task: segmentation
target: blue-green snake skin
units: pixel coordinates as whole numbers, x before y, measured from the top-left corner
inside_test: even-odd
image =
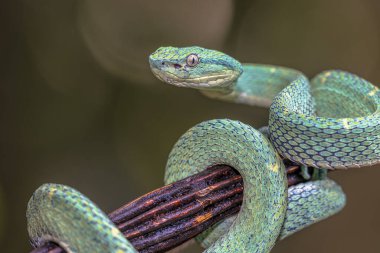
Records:
[[[170,183],[195,173],[201,169],[216,164],[228,164],[235,168],[242,174],[244,183],[244,200],[242,209],[236,218],[231,218],[198,237],[207,252],[269,252],[278,238],[283,238],[309,225],[326,218],[339,211],[345,205],[345,196],[340,187],[332,180],[322,177],[318,180],[296,185],[286,190],[284,179],[284,169],[277,154],[301,165],[324,169],[339,169],[371,165],[380,162],[380,93],[377,87],[357,76],[343,71],[327,71],[320,74],[310,82],[300,71],[277,66],[253,64],[241,64],[230,56],[218,51],[197,47],[178,48],[174,47],[162,47],[149,56],[150,64],[153,74],[163,81],[172,85],[198,89],[209,97],[231,102],[270,107],[268,139],[257,130],[240,122],[225,119],[206,121],[194,127],[184,134],[173,148],[167,164],[165,182]]]
[[[160,80],[176,86],[196,88],[209,97],[233,102],[270,107],[269,127],[266,134],[238,121],[223,119],[205,121],[193,127],[180,138],[171,151],[166,168],[165,183],[171,183],[199,172],[215,164],[228,164],[240,172],[244,182],[244,200],[239,214],[222,222],[200,235],[197,239],[208,252],[221,253],[234,252],[270,252],[276,241],[338,212],[345,204],[345,196],[339,185],[322,174],[314,180],[288,188],[282,156],[301,165],[324,169],[339,169],[371,165],[380,162],[380,93],[375,86],[361,78],[343,71],[328,71],[320,74],[310,82],[301,72],[288,68],[266,65],[242,64],[224,53],[198,47],[177,48],[173,47],[158,48],[149,58],[151,69]],[[39,246],[48,241],[54,241],[70,253],[104,252],[131,253],[137,252],[112,223],[89,199],[70,187],[47,183],[37,190],[29,202],[27,212],[29,235],[34,246]]]

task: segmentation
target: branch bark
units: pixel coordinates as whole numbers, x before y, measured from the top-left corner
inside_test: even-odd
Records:
[[[241,175],[231,167],[224,165],[216,165],[197,174],[155,190],[142,196],[112,212],[108,215],[111,220],[139,252],[146,253],[155,253],[168,251],[189,240],[218,222],[238,212],[242,203],[243,195],[243,181]],[[306,181],[299,173],[299,167],[289,161],[284,161],[286,168],[289,186]],[[65,251],[57,245],[50,242],[34,250],[30,253],[65,253]]]

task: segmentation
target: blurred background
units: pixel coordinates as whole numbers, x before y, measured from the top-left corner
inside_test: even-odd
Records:
[[[326,69],[336,68],[351,71],[376,84],[380,84],[380,2],[375,0],[351,0],[339,1],[317,0],[274,1],[270,0],[238,1],[223,0],[171,1],[84,0],[80,1],[13,0],[2,2],[0,10],[0,196],[0,252],[27,252],[31,250],[27,237],[25,211],[28,200],[36,188],[47,182],[62,183],[73,187],[85,194],[107,212],[147,192],[163,185],[164,168],[168,154],[179,136],[192,126],[204,120],[215,118],[228,118],[237,119],[257,127],[266,125],[269,112],[265,109],[225,103],[205,98],[196,91],[172,87],[155,80],[148,66],[148,55],[160,46],[170,45],[179,46],[199,45],[224,51],[243,62],[256,62],[281,65],[299,69],[311,77]],[[278,243],[272,252],[380,252],[380,210],[380,166],[333,173],[332,177],[342,185],[348,197],[347,206],[341,213]],[[182,252],[202,252],[198,246],[193,245]]]

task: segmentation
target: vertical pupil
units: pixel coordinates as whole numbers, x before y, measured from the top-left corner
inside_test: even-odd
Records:
[[[190,55],[186,58],[188,59],[186,60],[188,65],[192,67],[198,64],[198,57],[195,55]]]

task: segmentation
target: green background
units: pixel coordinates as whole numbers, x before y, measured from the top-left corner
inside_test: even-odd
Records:
[[[162,185],[165,164],[169,151],[180,135],[192,126],[204,120],[215,118],[228,118],[237,119],[257,127],[265,125],[269,119],[267,109],[225,103],[205,98],[196,91],[171,87],[156,80],[148,69],[148,55],[161,45],[181,46],[196,45],[223,50],[243,62],[255,62],[282,65],[299,69],[311,77],[324,70],[335,68],[351,71],[378,85],[380,81],[380,2],[375,0],[353,0],[339,1],[317,0],[274,1],[270,0],[240,1],[219,0],[177,1],[154,1],[90,0],[84,1],[11,0],[2,2],[0,9],[0,190],[0,252],[29,252],[25,213],[27,201],[38,186],[46,182],[60,183],[72,186],[88,196],[106,212],[110,211],[135,198]],[[380,166],[333,173],[332,177],[342,185],[348,197],[347,207],[339,214],[278,243],[272,252],[380,252],[380,196]],[[194,245],[185,252],[200,252],[200,248]]]

